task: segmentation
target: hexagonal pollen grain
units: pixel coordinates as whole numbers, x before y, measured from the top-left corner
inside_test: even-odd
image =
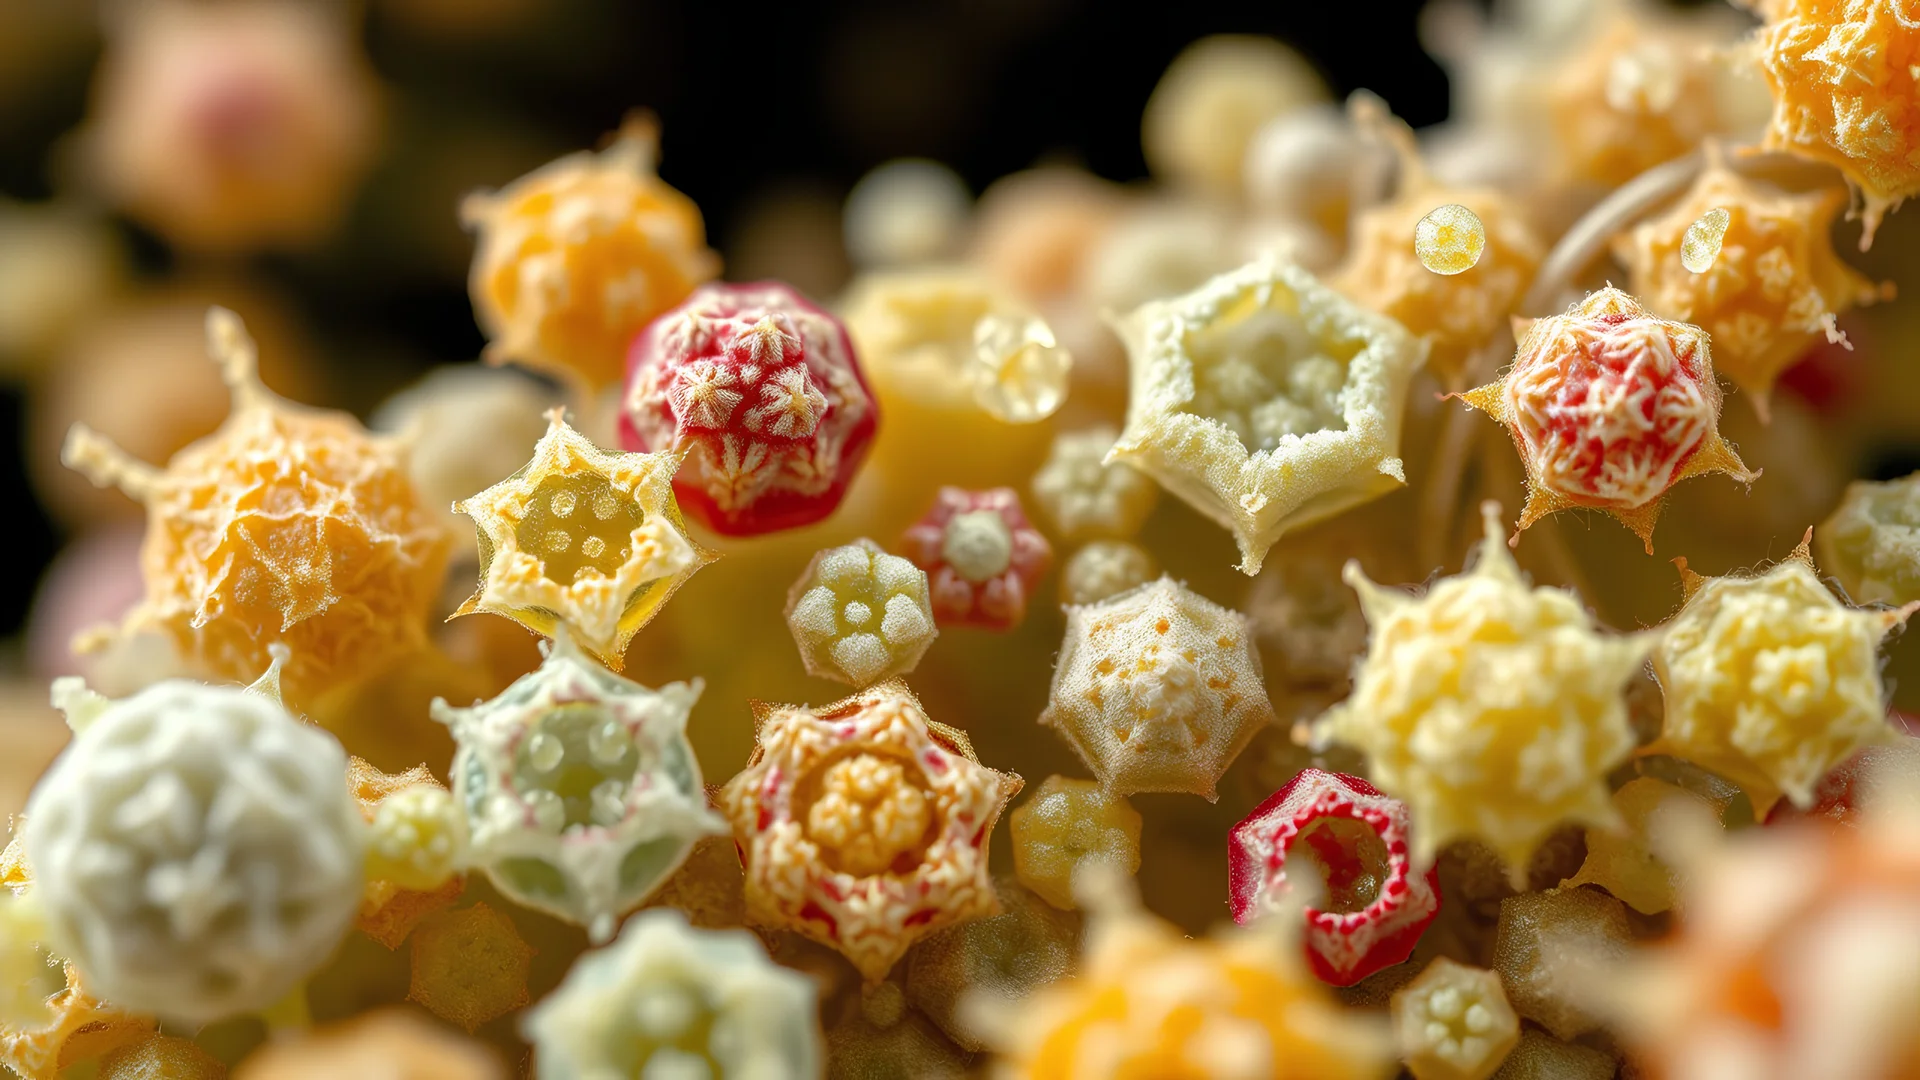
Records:
[[[972,626],[999,631],[1010,630],[1024,620],[1029,599],[1053,560],[1051,545],[1029,522],[1013,489],[1003,488],[974,492],[954,487],[942,487],[931,510],[905,531],[901,546],[906,558],[928,575],[932,613],[940,624]]]
[[[1012,812],[1009,822],[1018,881],[1055,908],[1066,910],[1076,908],[1074,881],[1089,862],[1103,862],[1129,875],[1139,871],[1142,817],[1124,798],[1109,792],[1094,782],[1053,775],[1021,806]]]
[[[1495,1072],[1520,1038],[1519,1018],[1508,1003],[1498,974],[1440,957],[1431,962],[1417,978],[1394,994],[1391,1003],[1396,1040],[1402,1057],[1417,1080],[1485,1080]]]
[[[698,679],[653,690],[610,673],[580,653],[563,634],[538,669],[522,677],[494,698],[461,710],[436,699],[431,715],[451,728],[457,747],[452,768],[455,802],[465,813],[471,859],[508,898],[585,927],[594,941],[609,939],[620,916],[637,906],[675,870],[699,838],[722,831],[724,824],[707,806],[700,769],[684,730],[703,685]]]
[[[1508,427],[1527,474],[1528,498],[1516,528],[1519,532],[1557,510],[1582,507],[1606,510],[1633,531],[1652,554],[1652,534],[1664,496],[1672,486],[1694,475],[1722,471],[1743,484],[1756,479],[1719,432],[1721,397],[1706,336],[1698,327],[1654,318],[1634,297],[1609,286],[1590,294],[1562,315],[1515,324],[1520,340],[1513,364],[1502,380],[1461,394],[1460,399]]]
[[[1409,381],[1425,355],[1417,342],[1397,323],[1345,300],[1296,265],[1264,260],[1214,278],[1187,295],[1148,303],[1115,323],[1128,351],[1132,386],[1126,426],[1105,459],[1136,467],[1234,534],[1244,573],[1254,574],[1278,537],[1380,495],[1405,482],[1398,451],[1401,417]]]
[[[722,789],[718,801],[730,821],[746,867],[748,916],[757,926],[791,930],[840,951],[873,984],[878,983],[914,942],[947,925],[998,910],[987,868],[987,837],[1007,803],[1021,786],[1020,778],[980,766],[968,747],[931,724],[918,702],[899,681],[888,681],[825,708],[756,705],[760,731],[749,765]]]
[[[269,645],[285,643],[293,653],[282,675],[283,690],[296,702],[365,676],[424,644],[426,618],[440,585],[450,539],[419,500],[406,471],[402,444],[369,434],[349,415],[301,408],[275,397],[258,381],[253,343],[234,314],[216,307],[207,314],[209,349],[233,395],[233,411],[218,431],[178,452],[163,470],[130,459],[101,436],[76,423],[62,452],[62,460],[100,486],[115,485],[146,505],[151,523],[140,556],[145,593],[117,630],[88,632],[75,643],[81,652],[104,648],[112,639],[155,629],[170,639],[191,668],[217,680],[251,681],[269,667]]]
[[[1064,542],[1075,543],[1100,539],[1133,540],[1158,501],[1159,489],[1150,478],[1129,466],[1119,463],[1107,464],[1104,459],[1119,435],[1112,427],[1098,426],[1056,435],[1046,461],[1032,479],[1031,488],[1040,516]]]
[[[413,933],[411,943],[411,981],[407,997],[440,1018],[471,1032],[529,1002],[527,981],[534,952],[508,918],[481,901],[465,907],[430,916]]]
[[[1003,876],[995,881],[1001,912],[949,927],[919,942],[908,954],[905,993],[907,1001],[925,1014],[961,1047],[973,1051],[981,1049],[985,1040],[970,1022],[964,999],[973,994],[990,994],[1012,1000],[1073,973],[1079,951],[1082,919],[1076,914],[1064,911]]]
[[[1854,603],[1904,605],[1920,599],[1920,471],[1902,478],[1883,482],[1853,481],[1833,513],[1814,532],[1821,565],[1838,580]]]
[[[1601,1026],[1603,1004],[1595,990],[1612,966],[1627,956],[1633,938],[1622,902],[1595,890],[1575,887],[1512,896],[1502,901],[1491,963],[1500,975],[1513,1009],[1521,1016],[1540,1024],[1559,1039],[1572,1040]]]
[[[930,601],[927,574],[904,558],[887,554],[875,543],[862,537],[850,544],[818,552],[788,594],[785,618],[809,674],[859,687],[912,671],[938,633]]]
[[[674,488],[690,514],[723,536],[750,536],[811,524],[834,512],[863,461],[878,426],[878,406],[841,321],[782,283],[766,282],[748,285],[707,285],[647,327],[633,342],[620,415],[620,441],[626,449],[684,454]]]
[[[1441,908],[1437,866],[1416,874],[1412,865],[1407,807],[1357,777],[1310,768],[1303,770],[1231,830],[1229,856],[1230,907],[1236,922],[1247,923],[1285,906],[1282,899],[1290,890],[1289,861],[1297,871],[1304,860],[1324,896],[1304,910],[1304,946],[1316,976],[1334,985],[1350,985],[1386,967],[1405,961]]]
[[[1214,800],[1218,779],[1257,732],[1276,718],[1262,682],[1261,665],[1244,616],[1206,600],[1169,578],[1163,578],[1103,602],[1067,608],[1066,634],[1056,666],[1048,704],[1038,721],[1053,728],[1074,748],[1107,790],[1116,795],[1158,791],[1187,792]]]
[[[433,857],[421,849],[417,833],[388,857],[381,855],[382,840],[377,828],[369,841],[368,873],[355,927],[390,950],[398,947],[422,919],[451,905],[464,891],[465,881],[450,864],[456,855],[464,857],[464,837],[459,843],[459,852],[449,850],[444,858]],[[364,821],[373,827],[381,807],[392,797],[422,788],[446,792],[423,763],[389,776],[359,757],[348,756],[348,785]],[[437,880],[421,871],[420,863],[445,866],[448,875]],[[450,837],[446,847],[455,847]],[[464,834],[464,820],[458,826]]]
[[[509,618],[535,632],[552,638],[564,625],[577,643],[617,670],[633,637],[685,581],[715,557],[691,540],[672,493],[672,478],[681,461],[677,453],[625,453],[600,449],[568,425],[560,409],[549,413],[549,430],[535,445],[532,460],[518,472],[453,507],[473,519],[479,536],[481,560],[479,589],[453,614],[488,612]]]
[[[695,286],[719,273],[719,258],[706,247],[699,209],[684,195],[661,182],[654,173],[659,133],[651,119],[634,115],[603,152],[576,152],[550,163],[494,193],[470,195],[461,206],[462,221],[480,235],[468,283],[475,314],[490,340],[483,357],[492,363],[518,362],[594,389],[619,381],[629,342],[656,316],[682,301]]]

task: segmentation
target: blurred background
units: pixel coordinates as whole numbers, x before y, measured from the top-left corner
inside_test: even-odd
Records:
[[[985,0],[748,4],[669,0],[315,0],[316,25],[345,34],[346,91],[367,96],[363,130],[338,132],[339,216],[262,253],[207,236],[184,245],[111,208],[130,201],[100,190],[87,163],[102,137],[131,145],[122,154],[166,154],[165,138],[87,126],[117,89],[101,60],[151,5],[63,0],[0,0],[0,435],[12,449],[0,478],[13,560],[0,580],[0,638],[17,642],[44,571],[69,536],[101,515],[135,521],[137,506],[60,471],[56,453],[67,425],[84,409],[134,411],[181,389],[159,370],[124,371],[131,342],[170,342],[182,359],[172,369],[215,390],[211,405],[172,408],[190,430],[155,434],[149,460],[215,425],[224,411],[202,356],[196,310],[213,301],[237,308],[262,339],[268,381],[294,398],[362,413],[433,365],[473,360],[483,345],[465,290],[472,243],[456,216],[462,194],[499,186],[563,152],[597,145],[632,107],[652,109],[663,123],[661,176],[698,202],[728,278],[784,277],[817,296],[833,296],[849,275],[838,219],[848,188],[876,164],[911,155],[949,163],[976,193],[997,177],[1043,162],[1076,163],[1117,182],[1144,178],[1139,116],[1156,81],[1182,47],[1209,33],[1246,32],[1282,37],[1311,58],[1338,96],[1366,85],[1416,127],[1445,118],[1447,77],[1419,46],[1415,0],[1251,4],[1190,0],[1124,16],[1094,0]],[[140,386],[109,405],[97,387]],[[217,122],[245,129],[243,101]]]

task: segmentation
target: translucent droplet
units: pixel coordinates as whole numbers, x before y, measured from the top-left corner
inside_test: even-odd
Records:
[[[1459,204],[1448,204],[1436,208],[1423,217],[1416,227],[1414,242],[1415,253],[1422,265],[1435,274],[1450,275],[1461,273],[1475,266],[1484,253],[1486,238],[1484,224],[1471,210]]]
[[[1683,237],[1680,250],[1682,265],[1696,275],[1708,271],[1720,253],[1724,237],[1730,223],[1730,214],[1726,209],[1717,207],[1709,210],[1689,226]]]
[[[976,402],[993,417],[1009,423],[1035,423],[1053,414],[1065,400],[1073,360],[1069,351],[1059,345],[1045,321],[1036,316],[1010,317],[988,314],[975,323],[973,357],[968,369]]]
[[[551,771],[560,764],[564,756],[564,748],[560,740],[546,732],[536,732],[529,739],[527,745],[527,754],[529,762],[535,770],[543,773]]]
[[[593,823],[605,827],[610,827],[622,821],[626,814],[624,799],[627,784],[615,779],[608,779],[594,786],[590,796],[591,803],[590,816]]]
[[[535,789],[525,794],[525,802],[530,811],[537,827],[547,833],[558,834],[564,828],[566,815],[563,800],[556,793],[543,789]]]
[[[617,721],[609,720],[592,729],[588,736],[588,750],[595,763],[604,766],[615,764],[624,758],[631,746],[631,740],[625,727]]]

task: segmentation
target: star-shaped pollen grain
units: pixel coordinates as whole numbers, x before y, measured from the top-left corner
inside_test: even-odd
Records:
[[[1721,397],[1706,336],[1698,327],[1653,318],[1632,295],[1610,287],[1593,292],[1562,315],[1515,323],[1518,346],[1513,364],[1500,381],[1460,394],[1460,399],[1508,427],[1526,470],[1529,494],[1513,539],[1545,515],[1574,507],[1606,510],[1632,530],[1652,553],[1651,537],[1664,496],[1675,483],[1702,473],[1723,472],[1746,484],[1755,478],[1718,431]]]
[[[476,521],[481,557],[480,587],[453,616],[485,611],[510,618],[538,634],[553,637],[562,624],[571,629],[574,640],[617,671],[630,641],[685,580],[715,557],[691,540],[673,495],[672,479],[682,457],[678,452],[628,453],[600,449],[569,426],[557,409],[530,462],[517,473],[453,507]]]
[[[1891,296],[1891,285],[1879,287],[1837,258],[1830,239],[1832,220],[1846,201],[1839,187],[1791,194],[1728,169],[1718,144],[1708,144],[1709,165],[1684,196],[1663,215],[1648,220],[1614,238],[1613,253],[1628,269],[1631,288],[1659,316],[1697,325],[1710,334],[1715,368],[1747,393],[1764,421],[1769,394],[1777,378],[1821,338],[1845,344],[1835,322],[1838,313]],[[1714,209],[1727,214],[1719,251],[1705,273],[1694,273],[1681,259],[1689,228]]]
[[[905,685],[894,679],[826,707],[754,705],[760,729],[748,766],[721,790],[717,803],[729,819],[746,868],[746,897],[750,921],[762,927],[793,931],[842,952],[871,984],[881,981],[914,942],[943,927],[999,912],[987,865],[988,834],[1023,781],[979,764],[963,735],[931,722]]]
[[[1134,466],[1234,534],[1245,574],[1253,575],[1278,537],[1371,499],[1405,483],[1399,448],[1401,417],[1408,385],[1424,351],[1403,326],[1344,299],[1296,265],[1262,260],[1214,278],[1187,295],[1147,303],[1115,324],[1128,350],[1132,388],[1126,426],[1104,460]]]
[[[1858,190],[1864,202],[1861,250],[1869,248],[1883,215],[1920,191],[1920,36],[1910,0],[1743,0],[1766,21],[1756,32],[1751,44],[1774,98],[1774,107],[1763,145],[1831,164]]]
[[[1123,796],[1139,792],[1186,792],[1215,800],[1217,780],[1261,728],[1276,721],[1245,616],[1202,598],[1171,578],[1163,578],[1100,603],[1067,607],[1066,634],[1054,674],[1049,703],[1038,720],[1061,734],[1111,794]]]
[[[1565,821],[1609,825],[1618,820],[1604,778],[1635,747],[1625,693],[1653,646],[1651,637],[1603,635],[1574,594],[1560,589],[1529,588],[1502,540],[1497,503],[1482,504],[1486,533],[1472,571],[1438,581],[1420,598],[1379,587],[1349,561],[1344,578],[1357,590],[1370,627],[1371,648],[1356,674],[1353,694],[1315,722],[1315,744],[1345,743],[1367,754],[1372,781],[1384,792],[1405,802],[1412,812],[1415,867],[1424,871],[1438,850],[1459,837],[1478,837],[1500,854],[1519,881],[1537,844]]]
[[[71,429],[61,459],[100,486],[115,485],[146,505],[150,524],[141,554],[144,595],[117,630],[84,633],[75,647],[90,652],[120,637],[156,629],[170,639],[195,673],[211,679],[250,682],[269,667],[271,649],[283,642],[292,652],[281,679],[288,699],[297,702],[366,676],[425,644],[427,616],[440,588],[450,540],[409,479],[404,442],[372,435],[347,414],[308,409],[275,397],[258,381],[255,346],[235,314],[213,307],[207,317],[209,349],[234,397],[232,411],[219,430],[178,452],[164,470],[136,461],[82,424]]]
[[[1687,602],[1666,628],[1653,662],[1666,699],[1662,735],[1655,748],[1705,767],[1744,787],[1759,813],[1784,794],[1800,810],[1811,806],[1822,778],[1862,748],[1896,741],[1900,732],[1888,721],[1878,650],[1882,638],[1905,621],[1920,603],[1897,609],[1848,607],[1821,582],[1809,553],[1812,530],[1788,558],[1761,575],[1705,578],[1679,564]]]

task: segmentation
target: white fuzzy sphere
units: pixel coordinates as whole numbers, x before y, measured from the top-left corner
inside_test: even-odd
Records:
[[[271,697],[253,691],[171,679],[107,706],[85,726],[37,786],[28,804],[24,838],[37,892],[51,919],[55,949],[78,965],[97,996],[128,1009],[189,1023],[205,1023],[271,1006],[325,962],[353,921],[363,888],[364,825],[347,787],[345,753],[332,735],[295,719]]]

